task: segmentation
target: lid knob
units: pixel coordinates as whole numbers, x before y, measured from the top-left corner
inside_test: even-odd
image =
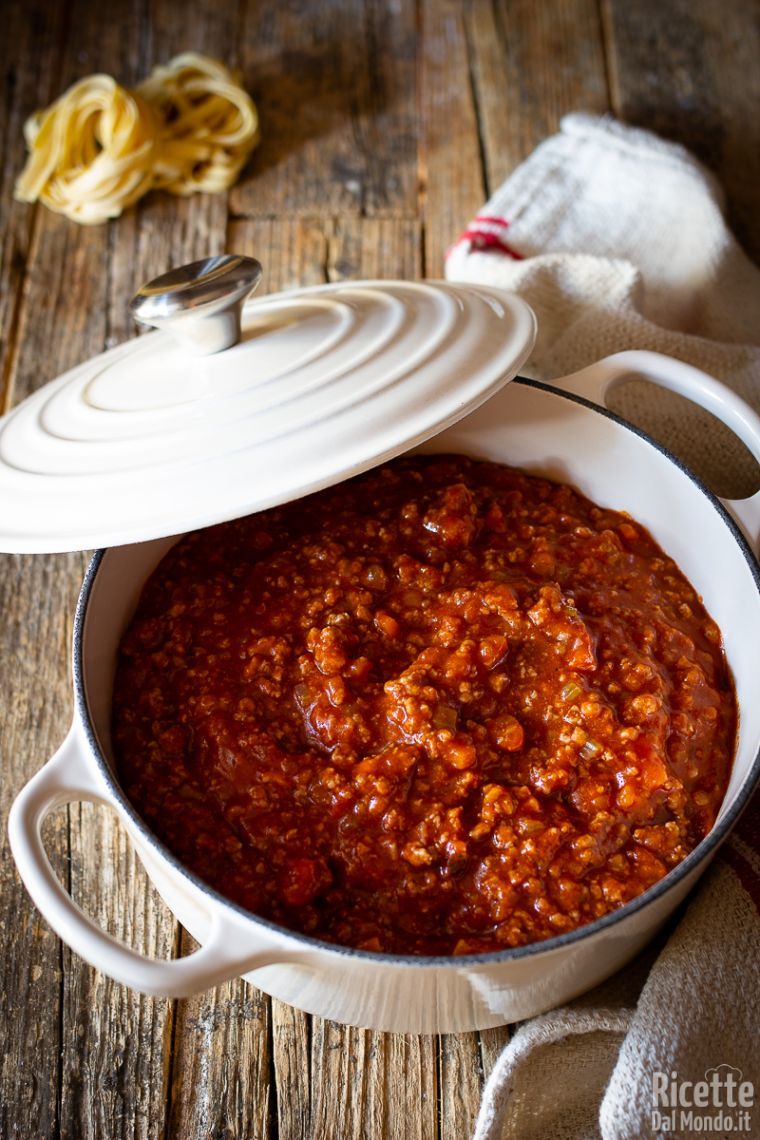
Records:
[[[260,263],[252,258],[231,254],[210,257],[173,269],[142,286],[130,303],[130,313],[138,322],[170,331],[181,345],[197,355],[207,355],[219,352],[237,343],[241,334],[241,313],[244,301],[260,282],[263,272]]]

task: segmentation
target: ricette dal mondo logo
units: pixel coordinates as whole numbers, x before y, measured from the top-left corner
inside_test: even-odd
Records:
[[[741,1070],[727,1064],[722,1064],[705,1071],[704,1079],[695,1081],[682,1079],[677,1071],[664,1072],[655,1070],[652,1076],[652,1103],[651,1126],[654,1134],[679,1136],[688,1135],[706,1136],[713,1135],[752,1135],[755,1098],[754,1082],[744,1079]]]

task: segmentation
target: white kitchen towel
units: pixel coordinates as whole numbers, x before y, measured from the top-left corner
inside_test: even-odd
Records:
[[[535,349],[524,370],[528,376],[551,381],[625,348],[646,348],[675,356],[714,374],[756,407],[760,402],[760,273],[736,243],[724,220],[722,191],[713,177],[682,148],[607,118],[574,113],[561,121],[561,132],[541,145],[496,192],[447,255],[447,278],[496,285],[521,293],[537,314],[539,330]],[[760,1135],[760,801],[757,796],[678,923],[640,960],[582,999],[523,1024],[511,1039],[486,1083],[475,1140],[638,1140],[658,1136]],[[712,472],[737,477],[745,494],[757,487],[757,470],[746,454],[725,451],[725,433],[707,416],[683,416],[666,395],[640,385],[621,410],[651,427],[653,410],[659,439],[678,450],[713,455]],[[708,1104],[690,1108],[694,1083],[705,1082]]]
[[[744,396],[751,399],[760,379],[760,273],[736,243],[724,221],[722,192],[713,177],[682,148],[606,117],[572,114],[562,120],[560,133],[540,145],[497,191],[447,256],[446,276],[455,280],[494,284],[520,292],[538,313],[539,335],[530,366],[535,378],[550,379],[574,371],[609,353],[635,346],[675,355],[729,381]]]

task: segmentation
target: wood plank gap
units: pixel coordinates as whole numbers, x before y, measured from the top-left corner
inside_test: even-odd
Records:
[[[269,1081],[269,1140],[279,1140],[279,1127],[280,1111],[275,1058],[274,1023],[274,1019],[272,1015],[271,998],[268,998],[270,1006],[267,1029]]]
[[[483,1087],[490,1077],[491,1073],[501,1054],[511,1039],[512,1033],[508,1025],[478,1031],[479,1051],[479,1058],[483,1081]]]
[[[65,990],[66,980],[65,957],[66,946],[60,938],[58,944],[59,977],[58,982],[59,999],[58,1012],[58,1033],[59,1045],[56,1062],[56,1111],[55,1132],[56,1140],[61,1140],[63,1109],[63,1074],[65,1019]],[[66,876],[65,886],[67,893],[71,896],[72,884],[71,862],[72,858],[71,831],[71,820],[72,804],[67,804],[65,808],[66,816],[66,860],[65,864]]]
[[[170,1004],[168,1016],[170,1020],[169,1045],[168,1056],[166,1062],[166,1080],[165,1084],[166,1092],[163,1128],[161,1140],[170,1135],[171,1117],[173,1105],[173,1100],[175,1069],[175,1050],[178,1019],[178,999],[173,999]],[[176,918],[173,925],[171,953],[171,958],[175,959],[182,956],[182,950],[183,928]]]
[[[424,231],[425,208],[427,199],[427,151],[425,134],[420,129],[423,119],[424,106],[423,99],[424,61],[421,46],[423,41],[424,27],[424,20],[422,8],[422,0],[415,0],[416,50],[415,73],[415,80],[416,92],[415,103],[417,126],[417,216],[422,222],[422,227]],[[422,273],[426,276],[423,259]]]
[[[366,54],[367,69],[366,74],[368,89],[372,90],[373,84],[377,84],[376,56],[372,49],[373,45],[367,0],[362,0],[361,4],[362,18],[362,31]],[[362,155],[366,155],[368,151],[367,140],[363,131],[361,107],[358,99],[355,95],[351,102],[352,122],[352,131],[356,139],[357,149]],[[358,216],[365,219],[368,215],[367,201],[368,172],[365,168],[361,180],[358,205]]]
[[[420,271],[423,281],[427,276],[427,241],[425,215],[425,209],[427,190],[427,168],[425,138],[424,133],[419,130],[419,126],[422,122],[423,110],[423,54],[421,50],[423,27],[422,0],[415,0],[415,21],[417,42],[416,47],[415,82],[416,87],[415,102],[418,128],[417,141],[417,214],[420,224],[419,251],[420,259]],[[436,1129],[438,1126],[438,1116],[436,1112]]]
[[[168,1019],[170,1023],[168,1035],[169,1040],[166,1052],[165,1088],[166,1092],[161,1139],[169,1135],[171,1116],[174,1075],[175,1043],[177,1027],[177,1000],[172,1000],[169,1006]],[[179,947],[179,925],[178,921],[175,925],[175,935],[172,948],[172,958],[176,958]]]
[[[18,290],[13,301],[13,307],[9,330],[3,370],[0,380],[0,413],[4,415],[10,411],[13,403],[14,385],[19,348],[18,334],[23,307],[26,299],[29,265],[32,259],[32,251],[37,239],[39,210],[42,208],[36,204],[30,207],[31,216],[28,232],[27,255],[25,259]]]
[[[337,239],[339,232],[340,222],[338,217],[334,216],[325,223],[323,230],[324,243],[323,246],[323,253],[320,267],[323,276],[323,280],[325,284],[329,283],[331,279],[331,269]]]
[[[612,29],[611,14],[608,0],[598,0],[599,21],[608,100],[611,111],[618,119],[620,115],[620,102],[619,93],[620,87],[617,66],[617,56],[614,46],[614,38]]]
[[[491,198],[491,188],[484,133],[482,110],[475,70],[475,54],[468,20],[464,17],[462,21],[463,34],[467,58],[468,77],[475,116],[477,129],[477,140],[481,174],[486,199]]]
[[[109,303],[112,293],[114,274],[115,229],[113,223],[108,223],[107,248],[105,278],[105,296],[106,300],[105,309],[105,341],[104,348],[109,349],[112,344],[112,311]]]
[[[443,1082],[442,1049],[443,1047],[442,1036],[437,1034],[435,1044],[435,1068],[434,1070],[436,1110],[435,1124],[436,1128],[436,1136],[437,1140],[442,1140],[444,1127]]]
[[[307,1044],[307,1061],[308,1083],[310,1092],[309,1101],[309,1117],[310,1129],[313,1120],[314,1114],[313,1057],[314,1019],[314,1015],[308,1014],[306,1018]]]
[[[489,1074],[486,1073],[486,1059],[484,1050],[483,1031],[477,1031],[477,1043],[478,1057],[481,1073],[481,1101],[482,1099],[482,1093]]]

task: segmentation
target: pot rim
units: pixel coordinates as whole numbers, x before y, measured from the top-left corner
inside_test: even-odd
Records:
[[[760,743],[747,777],[734,802],[712,829],[680,863],[650,888],[620,908],[578,928],[544,940],[482,954],[452,955],[404,955],[365,950],[319,939],[288,928],[260,916],[227,898],[186,867],[152,832],[123,791],[101,749],[91,720],[85,691],[83,653],[84,629],[90,595],[104,556],[108,547],[95,552],[87,568],[77,603],[73,631],[73,679],[76,709],[91,751],[106,783],[115,807],[126,816],[157,855],[212,902],[230,909],[238,916],[269,932],[295,941],[308,948],[386,966],[453,968],[485,966],[558,951],[605,931],[661,898],[707,858],[712,856],[731,831],[760,781]],[[720,499],[678,457],[644,431],[607,408],[548,383],[518,376],[510,382],[544,391],[585,407],[611,420],[649,444],[685,474],[723,519],[747,562],[760,598],[760,566],[736,522]]]

